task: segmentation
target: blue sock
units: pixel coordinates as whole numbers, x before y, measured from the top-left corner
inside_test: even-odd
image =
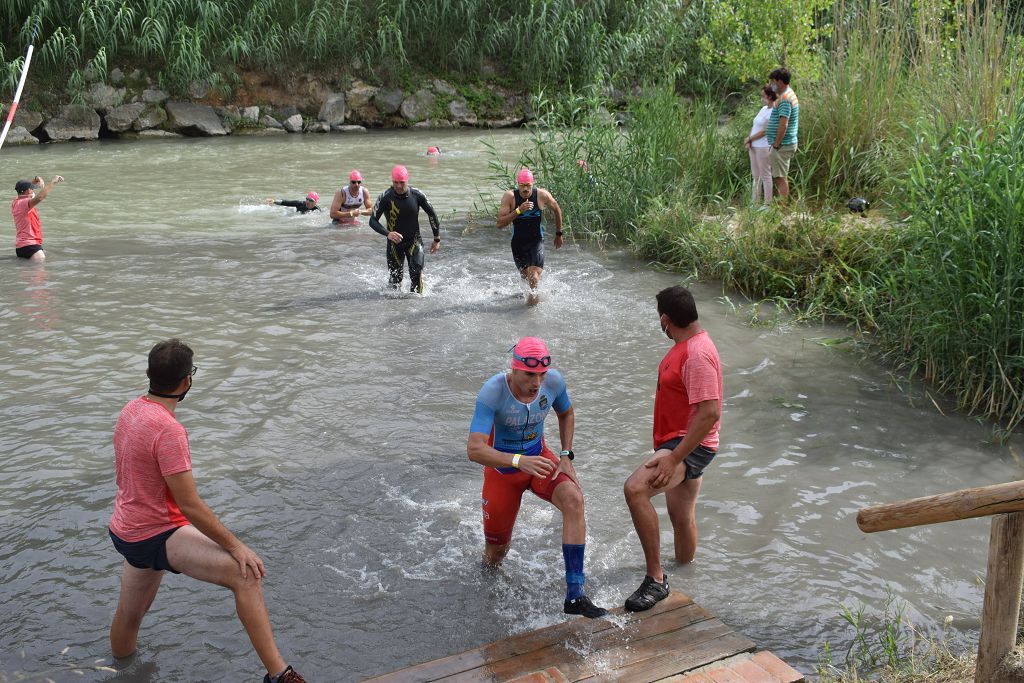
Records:
[[[585,544],[563,544],[562,547],[565,566],[565,572],[567,588],[566,600],[572,600],[582,596],[585,577],[583,569]]]

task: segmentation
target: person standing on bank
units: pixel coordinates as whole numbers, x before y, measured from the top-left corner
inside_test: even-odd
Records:
[[[409,172],[405,166],[397,165],[392,168],[392,186],[383,192],[376,201],[369,222],[371,228],[388,239],[386,254],[390,285],[396,289],[400,286],[403,276],[403,261],[407,259],[411,283],[411,291],[422,294],[423,290],[422,273],[424,262],[424,251],[422,245],[418,216],[420,208],[427,214],[433,235],[433,242],[429,252],[433,254],[439,250],[441,242],[439,222],[435,211],[423,193],[409,185]],[[387,226],[383,225],[379,219],[386,214]]]
[[[372,215],[372,205],[368,189],[362,185],[363,177],[359,170],[352,170],[349,175],[349,184],[336,192],[330,210],[330,215],[336,225],[357,225],[359,215]]]
[[[684,286],[663,289],[656,297],[662,331],[675,343],[659,365],[654,411],[654,455],[628,478],[624,486],[624,493],[645,557],[646,575],[640,586],[625,602],[626,609],[633,611],[647,610],[669,595],[669,584],[661,565],[659,519],[652,502],[654,496],[663,493],[674,532],[675,559],[680,563],[692,562],[698,539],[695,510],[704,468],[714,459],[718,447],[723,388],[721,364],[716,347],[700,325],[693,296]]]
[[[544,266],[544,257],[542,209],[550,209],[554,214],[556,230],[554,244],[557,250],[563,245],[562,214],[560,207],[549,191],[535,186],[533,173],[526,167],[517,174],[517,190],[508,190],[503,194],[497,218],[497,228],[504,228],[512,223],[511,249],[514,262],[522,278],[528,283],[532,294],[537,289]]]
[[[750,133],[744,142],[749,154],[753,181],[752,186],[751,205],[757,204],[759,197],[763,197],[764,204],[770,204],[773,193],[773,181],[769,159],[771,148],[766,137],[766,127],[772,112],[772,105],[778,97],[769,86],[765,86],[761,92],[762,107],[754,119]]]
[[[793,90],[789,87],[791,76],[788,69],[780,67],[769,74],[769,86],[779,97],[774,103],[766,129],[766,137],[770,146],[769,161],[774,182],[775,192],[785,200],[789,197],[790,190],[788,180],[791,161],[797,149],[797,137],[799,125],[799,102]]]
[[[15,184],[16,198],[12,201],[11,210],[16,232],[15,243],[17,257],[36,262],[45,261],[45,254],[42,249],[41,219],[36,208],[48,195],[55,185],[63,181],[63,176],[55,175],[50,182],[44,185],[43,179],[37,175],[32,181],[20,180]]]
[[[198,494],[192,472],[187,430],[175,418],[176,406],[191,389],[194,374],[193,351],[177,338],[157,343],[149,353],[147,373],[150,382],[149,393],[129,402],[121,411],[114,430],[114,444],[117,491],[108,531],[115,548],[124,558],[119,601],[109,633],[113,657],[125,658],[136,652],[139,629],[158,592],[165,570],[229,588],[234,594],[236,612],[267,672],[263,683],[304,683],[304,678],[287,665],[276,645],[262,591],[262,580],[266,573],[262,560],[227,529]]]
[[[482,505],[485,542],[484,563],[488,566],[498,566],[507,554],[523,494],[529,489],[539,498],[554,505],[562,514],[562,549],[567,590],[563,608],[564,613],[594,618],[604,616],[608,611],[593,604],[584,593],[584,557],[586,534],[583,494],[573,464],[574,412],[563,377],[557,370],[549,369],[551,357],[544,341],[535,337],[523,337],[512,349],[511,370],[493,375],[478,393],[467,446],[469,460],[484,466]],[[545,420],[551,408],[556,412],[562,449],[557,457],[547,448],[543,433]]]

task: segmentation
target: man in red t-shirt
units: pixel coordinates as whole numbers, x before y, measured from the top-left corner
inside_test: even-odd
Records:
[[[654,455],[626,480],[624,493],[646,560],[646,575],[641,585],[625,602],[625,607],[632,611],[646,610],[669,595],[669,584],[661,566],[659,520],[651,498],[665,492],[668,512],[674,531],[675,558],[679,563],[693,561],[698,539],[695,511],[703,470],[714,458],[717,449],[723,391],[721,366],[717,349],[700,325],[693,296],[684,286],[674,286],[657,293],[657,305],[662,329],[675,344],[660,363],[654,411]]]
[[[238,539],[223,524],[199,496],[193,477],[187,431],[175,418],[176,405],[190,390],[195,372],[192,349],[179,340],[173,339],[155,344],[148,357],[149,393],[129,402],[120,413],[114,432],[114,443],[117,492],[108,531],[115,548],[124,556],[120,596],[110,632],[112,654],[119,659],[135,653],[140,623],[154,601],[165,570],[186,575],[229,588],[234,594],[237,614],[268,673],[263,683],[304,683],[304,679],[285,662],[275,644],[262,590],[262,579],[266,574],[262,560]]]
[[[56,184],[63,181],[63,176],[57,175],[44,187],[42,178],[37,175],[33,181],[20,180],[15,184],[16,198],[12,201],[11,210],[15,225],[16,237],[16,255],[20,258],[40,262],[46,258],[42,248],[42,240],[41,221],[36,206],[43,201]],[[38,188],[39,192],[34,191]]]

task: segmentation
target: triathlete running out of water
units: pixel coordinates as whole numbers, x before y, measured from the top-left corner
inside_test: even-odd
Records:
[[[348,185],[343,187],[336,192],[330,209],[330,215],[335,225],[354,225],[358,223],[358,215],[372,215],[372,206],[369,190],[363,186],[363,176],[359,170],[351,170]]]
[[[468,459],[484,466],[482,507],[485,542],[484,562],[488,567],[500,564],[508,551],[522,496],[527,489],[562,512],[562,549],[567,590],[563,608],[564,613],[594,618],[604,616],[608,611],[593,604],[584,593],[584,557],[586,534],[583,494],[573,464],[574,412],[563,376],[556,370],[550,369],[551,357],[544,341],[535,337],[524,337],[512,349],[511,371],[498,373],[487,380],[478,394],[467,445]],[[553,407],[558,420],[561,451],[557,457],[546,445],[543,433],[545,418]]]
[[[435,211],[423,193],[409,185],[409,172],[405,166],[398,165],[392,168],[392,186],[383,192],[376,201],[369,222],[371,228],[387,238],[387,250],[386,254],[390,285],[396,289],[400,286],[403,275],[403,261],[407,259],[412,292],[423,293],[422,274],[424,259],[418,216],[420,208],[427,214],[433,234],[433,242],[429,251],[434,254],[439,250],[441,241],[439,222]],[[382,215],[386,216],[386,226],[379,221]]]
[[[275,200],[272,198],[265,198],[265,203],[269,205],[271,204],[295,208],[299,213],[304,214],[311,211],[321,211],[321,207],[318,206],[319,194],[314,191],[310,191],[303,200]]]
[[[549,209],[554,213],[556,230],[554,244],[557,250],[563,245],[562,218],[561,209],[549,191],[535,186],[533,173],[527,168],[522,168],[517,177],[517,190],[506,191],[501,200],[496,226],[501,229],[512,223],[511,249],[514,262],[523,279],[527,281],[531,290],[536,290],[544,267],[544,257],[542,209]]]

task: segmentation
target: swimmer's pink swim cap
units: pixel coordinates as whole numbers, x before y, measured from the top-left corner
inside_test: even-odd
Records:
[[[432,147],[428,147],[427,152],[428,155],[439,155],[440,153],[439,148],[435,146],[430,146]]]
[[[542,373],[547,371],[551,361],[547,345],[542,339],[535,337],[523,337],[512,350],[513,356],[511,368],[534,373]]]
[[[534,181],[534,177],[530,169],[524,168],[517,174],[517,183],[522,184],[532,184]]]
[[[349,175],[349,181],[362,181],[363,177],[361,173],[357,170],[352,170]]]
[[[400,165],[395,165],[392,170],[391,175],[392,180],[402,182],[408,181],[409,177],[408,169],[404,166]]]
[[[318,202],[319,196],[318,192],[312,191],[307,194],[306,198],[307,200],[311,200],[315,203]]]

